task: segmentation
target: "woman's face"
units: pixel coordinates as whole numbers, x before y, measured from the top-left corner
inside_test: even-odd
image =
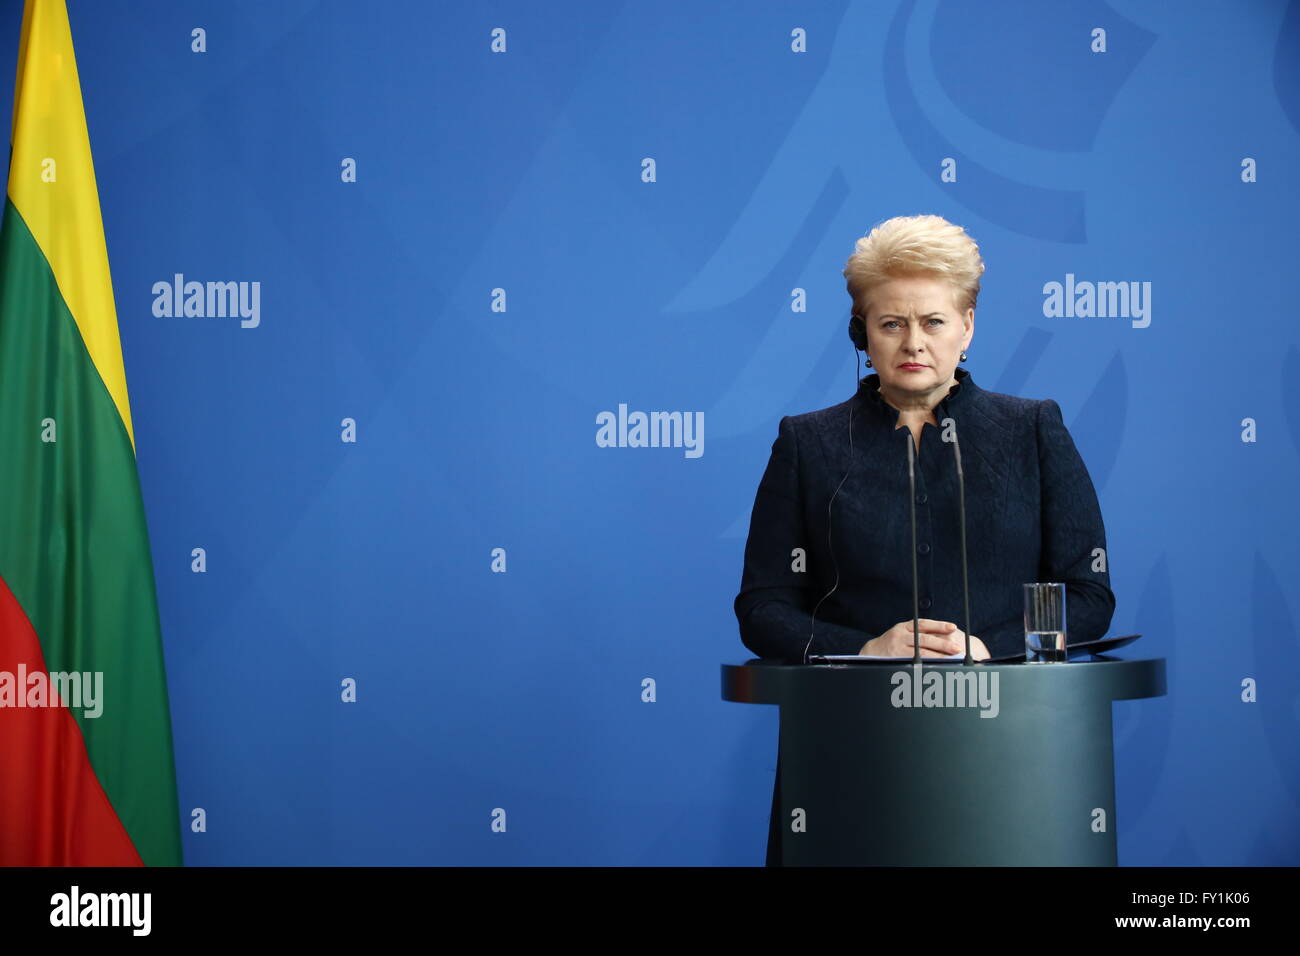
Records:
[[[868,293],[866,324],[869,355],[885,389],[920,396],[951,386],[960,354],[973,338],[974,310],[970,308],[963,317],[954,304],[955,288],[945,280],[925,278],[893,278],[876,286]]]

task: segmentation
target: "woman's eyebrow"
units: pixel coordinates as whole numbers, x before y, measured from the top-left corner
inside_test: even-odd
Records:
[[[905,319],[907,316],[889,313],[879,315],[877,319],[892,318]],[[933,312],[920,316],[920,318],[938,317],[942,317],[946,314],[942,312]]]

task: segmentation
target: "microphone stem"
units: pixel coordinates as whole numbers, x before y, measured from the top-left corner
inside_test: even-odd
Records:
[[[911,529],[912,545],[911,550],[914,622],[914,663],[920,663],[921,657],[919,638],[919,612],[918,581],[916,509],[915,474],[915,449],[913,436],[909,428],[907,436],[909,484],[909,508],[911,520]]]
[[[959,445],[954,430],[954,451],[956,462],[959,490],[959,519],[961,558],[963,584],[965,647],[965,665],[973,665],[974,662],[971,649],[970,617],[966,536],[966,523],[964,503],[964,473],[962,467]]]

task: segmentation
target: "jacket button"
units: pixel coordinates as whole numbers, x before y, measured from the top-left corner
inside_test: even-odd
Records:
[[[929,553],[930,547],[927,543],[921,543],[918,547],[919,553],[924,554]]]
[[[928,610],[931,605],[931,600],[928,598],[923,598],[919,603],[920,608],[924,610]]]
[[[924,493],[922,493],[917,496],[916,500],[917,504],[921,505],[925,504],[927,500],[927,495]]]

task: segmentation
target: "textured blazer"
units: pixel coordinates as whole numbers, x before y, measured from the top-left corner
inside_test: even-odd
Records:
[[[734,603],[743,642],[758,657],[800,662],[805,652],[857,654],[865,642],[913,616],[907,444],[912,432],[898,426],[899,413],[879,396],[879,375],[870,375],[850,400],[826,409],[782,418],[752,511],[740,589]],[[965,369],[958,368],[957,383],[933,411],[938,421],[953,420],[964,471],[971,630],[995,657],[1024,651],[1023,583],[1065,582],[1067,641],[1072,644],[1103,637],[1110,625],[1116,601],[1110,587],[1104,526],[1094,486],[1055,401],[1026,399],[980,389]],[[917,561],[921,617],[949,621],[964,629],[957,485],[953,442],[942,440],[942,427],[925,423],[916,459]]]

